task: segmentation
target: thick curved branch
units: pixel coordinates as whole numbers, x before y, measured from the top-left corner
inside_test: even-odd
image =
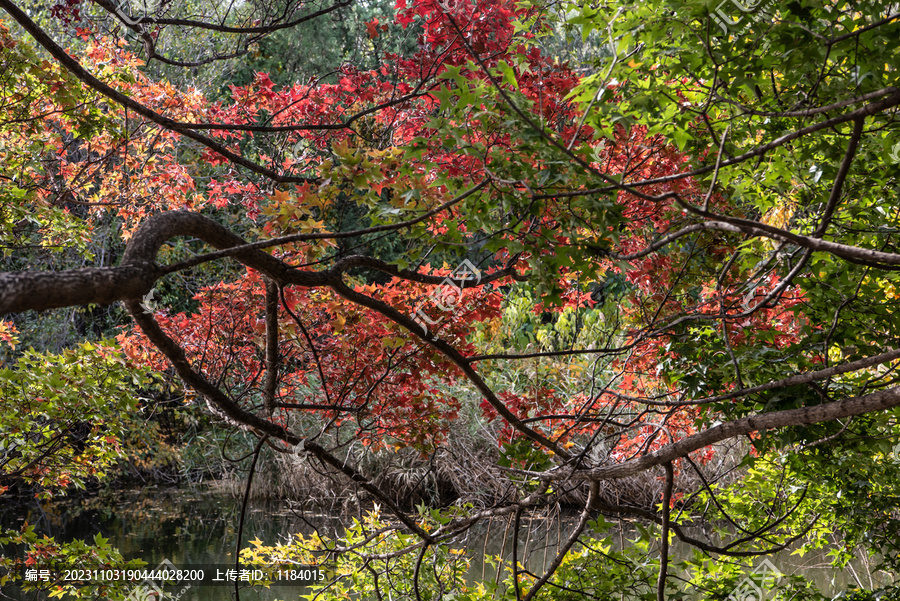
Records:
[[[29,271],[0,273],[0,315],[31,310],[40,311],[53,308],[92,304],[104,305],[127,298],[138,298],[148,293],[157,279],[163,274],[155,264],[142,262],[113,267],[79,269],[56,272]]]
[[[889,270],[900,270],[900,254],[883,252],[825,240],[795,233],[762,223],[703,211],[678,199],[680,205],[697,214],[715,220],[706,222],[708,228],[740,233],[787,242],[812,251],[828,253],[854,263]]]
[[[588,480],[606,480],[622,478],[643,472],[655,466],[665,464],[690,453],[724,440],[771,429],[815,424],[900,406],[900,386],[890,389],[819,405],[755,415],[724,423],[665,446],[654,452],[635,459],[611,466],[601,466],[586,470],[557,469],[549,472],[526,472],[531,476],[551,480],[560,480],[572,478]]]
[[[431,540],[430,536],[400,509],[388,496],[345,461],[342,461],[317,444],[301,438],[279,425],[246,411],[202,375],[194,370],[184,353],[183,349],[162,330],[154,318],[146,313],[136,299],[125,300],[125,305],[145,335],[169,360],[182,380],[206,399],[213,412],[241,426],[283,441],[292,446],[303,444],[302,449],[344,474],[387,506],[407,527],[425,540]]]
[[[248,248],[230,254],[246,266],[258,270],[280,284],[292,284],[304,286],[320,286],[327,285],[333,276],[323,272],[301,271],[274,257],[247,244],[245,240],[211,219],[196,213],[184,211],[170,211],[155,216],[143,222],[136,231],[127,247],[123,257],[123,264],[140,263],[154,263],[159,250],[169,239],[180,236],[196,237],[217,249]]]
[[[152,341],[172,360],[182,377],[188,376],[189,366],[179,346],[154,325],[156,321],[146,316],[135,299],[147,293],[163,271],[155,264],[158,251],[165,242],[176,236],[194,236],[219,249],[247,245],[244,240],[209,218],[191,212],[172,211],[152,217],[140,225],[126,249],[123,259],[124,267],[89,270],[89,274],[82,274],[77,271],[52,274],[25,272],[0,275],[16,284],[7,304],[18,310],[32,309],[35,301],[27,299],[28,282],[38,280],[49,290],[55,279],[65,281],[68,276],[83,285],[91,275],[129,268],[142,275],[138,285],[132,285],[123,291],[107,284],[102,290],[105,301],[124,300],[145,333],[152,330],[158,338]],[[376,311],[402,326],[435,348],[457,365],[502,417],[527,437],[565,458],[570,454],[552,441],[528,427],[508,409],[462,354],[451,345],[429,334],[424,334],[414,320],[382,302],[352,290],[341,281],[342,270],[354,262],[338,266],[324,272],[300,271],[260,250],[251,249],[233,253],[234,257],[246,266],[256,269],[279,284],[292,284],[310,287],[329,286],[348,300]],[[71,298],[65,295],[54,295],[55,304],[43,303],[42,308],[73,305]],[[212,384],[196,381],[205,397],[217,391]],[[246,423],[244,415],[231,415],[236,405],[224,412],[235,421]],[[85,303],[98,302],[95,290],[94,295],[82,294],[79,298]],[[215,404],[224,410],[225,399],[217,397]],[[282,438],[278,433],[268,433],[273,437]],[[0,302],[5,296],[5,289],[0,294]],[[260,427],[260,423],[254,422],[253,427]]]
[[[335,276],[324,272],[300,271],[255,247],[211,219],[198,214],[184,211],[170,211],[145,220],[134,234],[125,252],[122,265],[116,267],[90,268],[52,272],[31,271],[0,273],[0,314],[91,304],[108,304],[114,301],[139,298],[150,292],[156,280],[172,270],[160,267],[155,263],[158,251],[167,240],[179,236],[190,236],[198,238],[217,249],[228,249],[226,256],[233,256],[245,265],[258,270],[280,284],[293,284],[305,286],[324,286]]]
[[[369,227],[345,232],[328,232],[293,234],[252,243],[244,243],[240,245],[234,245],[218,252],[208,253],[174,264],[165,268],[165,273],[170,273],[221,258],[235,256],[245,251],[263,249],[290,243],[317,240],[352,238],[370,234],[400,230],[415,225],[456,205],[483,188],[489,183],[490,179],[485,179],[464,192],[416,217],[396,223]]]
[[[686,235],[700,231],[707,230],[717,230],[722,229],[712,222],[704,222],[687,226],[669,234],[641,250],[628,254],[619,254],[590,245],[586,245],[586,247],[602,256],[607,256],[616,260],[630,261],[642,258],[668,245]]]

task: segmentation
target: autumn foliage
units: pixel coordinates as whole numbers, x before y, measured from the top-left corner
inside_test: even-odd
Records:
[[[602,232],[591,228],[561,192],[585,186],[533,153],[529,143],[501,124],[516,117],[511,108],[473,102],[472,95],[514,94],[531,117],[593,157],[590,167],[615,176],[649,180],[680,171],[688,160],[660,135],[647,135],[645,127],[616,128],[613,139],[596,138],[569,97],[580,78],[567,66],[548,57],[531,41],[544,25],[539,17],[528,31],[517,24],[532,17],[529,10],[504,2],[399,1],[395,21],[403,28],[419,27],[417,52],[409,56],[386,55],[380,68],[364,71],[345,64],[329,84],[312,80],[278,88],[266,73],[257,73],[249,86],[231,86],[229,97],[211,102],[200,91],[152,81],[141,72],[142,61],[127,47],[81,29],[84,63],[105,82],[166,117],[185,123],[231,123],[208,134],[236,154],[244,147],[258,147],[259,163],[303,181],[282,185],[245,177],[213,148],[178,150],[179,134],[159,128],[77,86],[55,65],[29,57],[28,73],[51,93],[18,96],[22,110],[49,115],[23,131],[10,128],[3,133],[7,148],[42,146],[46,167],[10,155],[5,168],[28,176],[20,210],[30,203],[59,208],[43,239],[50,244],[60,236],[88,235],[90,220],[116,214],[125,239],[149,215],[172,209],[223,211],[238,215],[266,237],[323,232],[350,203],[375,209],[375,223],[406,211],[433,209],[488,177],[496,180],[472,203],[434,215],[419,227],[419,235],[466,242],[491,234],[497,251],[481,256],[485,275],[512,264],[522,276],[552,257],[563,260],[613,231],[620,256],[641,250],[650,240],[687,222],[674,203],[648,199],[671,190],[692,198],[703,195],[688,178],[644,188],[642,197],[622,190],[606,210],[616,216]],[[445,440],[463,402],[448,392],[464,382],[463,374],[445,356],[384,315],[321,289],[286,288],[280,291],[278,360],[282,369],[276,393],[280,407],[273,418],[284,423],[292,411],[316,411],[336,425],[352,421],[365,444],[431,448]],[[595,311],[589,291],[594,282],[621,276],[627,292],[616,299],[625,335],[619,342],[631,350],[609,366],[619,374],[600,395],[561,392],[552,382],[499,392],[500,400],[518,417],[563,416],[539,421],[534,428],[562,445],[593,436],[604,410],[643,416],[640,399],[691,394],[690,376],[680,366],[679,337],[655,325],[690,313],[713,314],[754,303],[779,285],[776,274],[747,294],[740,289],[746,273],[736,268],[718,279],[700,266],[687,290],[678,267],[685,253],[649,254],[623,264],[602,249],[585,259],[590,268],[562,266],[553,274],[556,300],[536,307],[535,312]],[[155,317],[184,350],[196,369],[238,397],[260,389],[265,365],[265,282],[250,270],[230,280],[203,287],[192,299],[196,311],[156,310]],[[480,353],[472,334],[479,325],[502,319],[504,289],[515,283],[507,277],[480,288],[457,290],[451,307],[436,308],[434,288],[396,277],[376,283],[355,276],[352,287],[412,317],[420,310],[435,334],[467,357]],[[696,410],[685,408],[666,412],[660,425],[648,425],[641,416],[617,438],[610,456],[622,459],[654,449],[695,432]],[[789,311],[799,298],[724,324],[733,347],[752,346],[768,335],[781,347],[791,344],[802,322]],[[326,238],[282,246],[277,254],[291,264],[312,266],[339,251],[334,240]],[[131,361],[165,372],[166,358],[133,329],[118,336]],[[489,232],[509,200],[532,205],[519,227]],[[709,237],[702,251],[711,263],[734,251],[734,240]],[[418,259],[420,273],[445,277],[456,267],[446,259],[434,265]],[[252,127],[261,123],[270,129],[304,123],[304,128],[262,140]],[[523,165],[537,177],[537,184],[504,177],[511,165]],[[506,422],[499,443],[523,436]],[[6,54],[25,52],[7,33]],[[485,417],[502,420],[490,403],[482,401]],[[371,37],[385,30],[375,20],[366,26]],[[459,115],[448,109],[450,103],[472,106]],[[725,392],[737,383],[723,381],[712,388]]]

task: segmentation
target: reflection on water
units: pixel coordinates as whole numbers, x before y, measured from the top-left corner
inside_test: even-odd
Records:
[[[149,487],[132,491],[118,491],[80,502],[56,502],[33,508],[25,515],[0,504],[0,523],[5,526],[20,525],[25,519],[41,533],[53,536],[59,541],[90,540],[99,532],[128,559],[141,559],[152,569],[167,559],[180,569],[193,565],[233,565],[241,501],[230,496],[207,492]],[[285,504],[250,502],[242,536],[245,545],[256,538],[269,545],[283,541],[292,533],[310,534],[316,527],[322,535],[338,535],[350,516],[331,517],[293,511]],[[867,562],[859,561],[843,572],[836,572],[828,564],[828,549],[800,558],[789,549],[768,559],[785,574],[801,574],[810,579],[826,594],[839,592],[850,586],[875,588],[891,583],[891,575],[870,573]],[[515,547],[516,557],[534,572],[551,562],[574,523],[576,517],[563,513],[540,516],[523,516]],[[479,523],[455,543],[474,558],[470,577],[473,581],[496,578],[496,569],[480,560],[486,555],[501,555],[508,563],[513,557],[512,519]],[[271,589],[244,589],[241,594],[242,601],[263,601],[297,599],[304,588],[283,586]],[[187,590],[179,601],[224,601],[232,599],[232,588],[217,586],[195,586]],[[637,533],[626,527],[612,538],[616,545],[628,545]],[[673,547],[673,559],[690,556],[691,550],[676,541]],[[13,593],[10,598],[24,601],[25,597]]]
[[[55,537],[59,541],[83,540],[91,541],[98,532],[127,559],[141,559],[152,569],[167,559],[179,568],[190,565],[211,564],[234,565],[236,539],[240,513],[240,499],[208,492],[148,488],[140,490],[121,491],[77,503],[67,502],[50,503],[30,509],[25,516],[0,507],[0,523],[6,526],[19,525],[26,520],[40,533]],[[308,533],[313,529],[303,516],[290,510],[286,505],[258,504],[251,503],[248,507],[243,534],[243,543],[257,538],[270,544],[283,540],[290,534],[299,532]],[[281,586],[276,589],[246,589],[241,592],[241,601],[269,601],[275,599],[297,599],[304,587]],[[179,601],[223,601],[232,599],[233,588],[225,586],[195,586],[187,590]],[[336,527],[334,520],[322,523],[320,515],[316,525],[319,529]],[[12,599],[26,599],[13,594]]]
[[[781,574],[803,576],[825,595],[833,596],[850,588],[876,589],[894,584],[899,580],[896,576],[883,571],[876,571],[877,558],[866,558],[861,549],[845,569],[837,570],[831,564],[831,551],[842,543],[836,539],[835,547],[827,547],[800,555],[796,551],[802,546],[798,543],[765,558]],[[577,517],[574,513],[558,512],[548,516],[522,517],[515,556],[531,571],[542,572],[542,568],[549,566],[574,527]],[[481,555],[501,555],[509,566],[513,559],[511,519],[496,521],[476,528],[470,535],[471,541],[483,546]],[[602,535],[611,537],[610,544],[617,550],[630,546],[640,533],[626,521]],[[695,548],[675,538],[669,550],[672,563],[693,558]],[[478,572],[474,578],[496,578],[496,571],[482,562],[477,564]],[[760,567],[764,558],[730,558],[718,556],[720,561],[735,561]],[[697,528],[683,527],[685,533],[697,539],[708,541],[703,531]],[[725,540],[712,539],[715,546],[726,547],[732,540],[744,536],[740,533]],[[668,572],[673,576],[690,580],[689,575],[682,573],[673,565]],[[651,551],[658,557],[658,548],[654,546]],[[697,598],[705,598],[699,592]]]

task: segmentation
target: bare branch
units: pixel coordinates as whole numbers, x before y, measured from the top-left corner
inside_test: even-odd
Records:
[[[665,485],[662,503],[662,523],[660,545],[660,563],[659,574],[657,584],[657,601],[665,601],[665,585],[667,574],[668,565],[669,545],[670,507],[673,485],[674,474],[672,462],[664,463],[665,473]]]
[[[266,284],[266,342],[265,346],[266,362],[266,378],[263,391],[264,404],[267,417],[271,418],[274,412],[276,400],[276,393],[278,382],[278,367],[279,355],[278,351],[279,331],[278,316],[279,294],[280,290],[278,284],[267,279]]]
[[[718,425],[665,446],[654,452],[616,465],[596,467],[588,470],[572,470],[560,467],[548,472],[521,472],[530,476],[550,480],[558,480],[572,478],[590,480],[607,480],[627,477],[671,461],[707,446],[732,438],[771,429],[815,424],[876,411],[882,411],[900,405],[900,386],[860,396],[825,404],[750,416]]]
[[[559,550],[551,565],[546,569],[544,575],[536,581],[522,601],[532,601],[540,590],[548,581],[559,567],[568,552],[577,540],[586,526],[599,492],[599,483],[595,481],[591,483],[589,494],[583,510],[580,515],[579,520],[574,529],[564,544]]]

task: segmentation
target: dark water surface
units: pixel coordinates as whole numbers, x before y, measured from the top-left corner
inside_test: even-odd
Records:
[[[21,508],[0,506],[0,525],[19,526],[26,520],[40,533],[55,537],[57,541],[91,540],[99,533],[127,559],[142,559],[150,569],[167,560],[182,570],[194,565],[233,567],[241,500],[226,494],[193,490],[148,487],[141,489],[111,493],[79,502],[61,501],[32,508],[24,516]],[[251,501],[248,507],[242,539],[245,547],[256,538],[272,546],[295,533],[309,534],[317,527],[322,535],[338,535],[353,516],[332,516],[295,511],[286,503],[260,503]],[[768,559],[784,574],[802,574],[814,581],[821,590],[834,594],[850,586],[876,588],[892,582],[890,575],[871,573],[867,563],[861,560],[842,572],[837,572],[828,566],[827,548],[818,553],[799,557],[787,550]],[[535,571],[552,561],[561,539],[565,539],[575,517],[563,515],[550,519],[523,519],[517,556]],[[480,524],[458,543],[473,557],[471,579],[492,578],[492,569],[481,560],[484,554],[501,555],[510,560],[512,545],[508,521]],[[267,590],[261,587],[242,589],[241,601],[295,600],[307,590],[299,586],[280,586]],[[233,588],[226,586],[193,586],[183,592],[178,601],[224,601],[232,599]],[[674,558],[688,555],[689,550],[677,542],[673,549]],[[4,588],[3,593],[16,600],[33,599]],[[621,539],[623,545],[635,533],[624,530]],[[183,587],[165,588],[166,594],[179,593]]]
[[[120,491],[84,501],[47,503],[22,515],[20,510],[15,513],[0,506],[0,523],[6,526],[20,526],[26,519],[40,533],[52,536],[58,541],[84,540],[90,542],[98,532],[127,559],[142,559],[149,570],[167,560],[182,570],[194,565],[234,567],[241,500],[219,493],[149,487],[144,489]],[[249,540],[259,539],[268,544],[282,542],[292,533],[313,531],[309,523],[285,504],[263,504],[251,502],[248,507],[242,538],[245,547]],[[300,586],[281,586],[268,590],[261,587],[242,589],[241,601],[270,601],[276,599],[295,599],[306,590]],[[184,591],[178,601],[223,601],[232,599],[233,586],[195,586]],[[166,587],[166,594],[181,592],[183,587]],[[322,520],[320,515],[316,522],[320,528],[335,520]],[[31,598],[3,590],[15,599]]]

